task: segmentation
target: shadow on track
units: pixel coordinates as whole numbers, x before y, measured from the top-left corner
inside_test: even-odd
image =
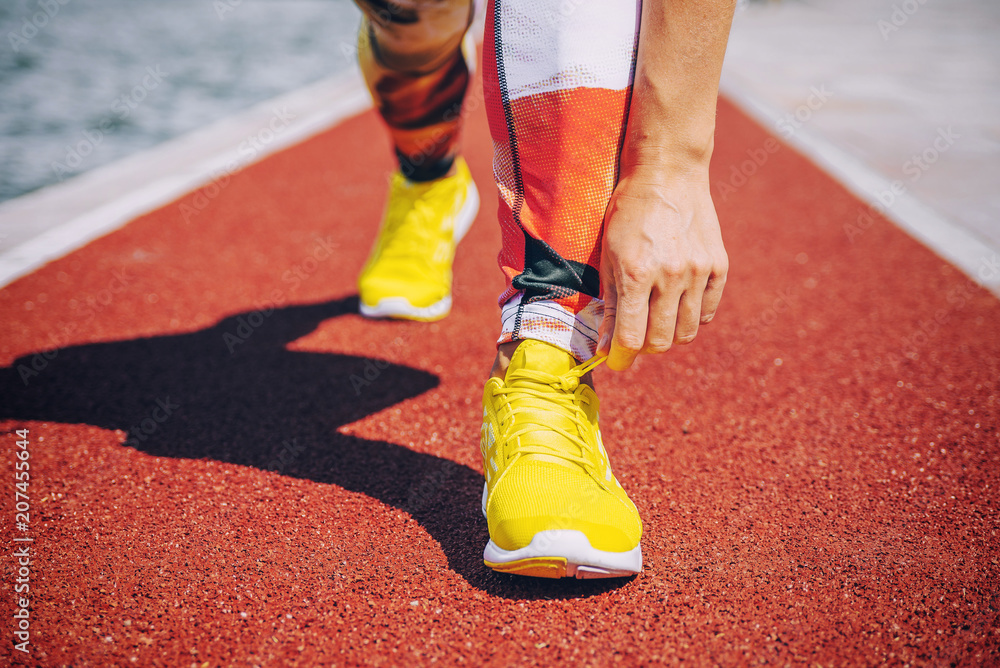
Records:
[[[357,438],[337,432],[338,428],[437,387],[439,377],[417,369],[357,356],[289,351],[287,344],[313,331],[324,320],[357,312],[356,296],[320,304],[287,306],[262,316],[259,311],[241,314],[194,333],[68,347],[46,352],[47,365],[25,382],[21,375],[39,361],[31,354],[0,370],[0,418],[86,424],[129,432],[126,445],[156,456],[198,459],[205,458],[269,470],[362,493],[408,513],[440,544],[452,568],[474,586],[497,596],[533,599],[589,596],[619,587],[630,580],[552,581],[503,575],[487,570],[482,562],[482,549],[488,538],[480,510],[482,475],[466,466],[391,443]],[[352,383],[352,377],[363,378],[379,374],[368,384]]]

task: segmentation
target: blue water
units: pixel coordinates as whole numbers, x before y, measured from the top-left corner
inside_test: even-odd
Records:
[[[349,66],[360,14],[349,0],[62,0],[0,0],[0,200],[12,198],[115,160],[307,84],[335,74]]]

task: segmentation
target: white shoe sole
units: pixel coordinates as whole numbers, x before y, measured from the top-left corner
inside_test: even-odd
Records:
[[[641,545],[627,552],[610,552],[594,549],[584,533],[574,530],[548,530],[537,533],[526,547],[511,551],[504,550],[490,540],[484,551],[483,558],[486,565],[496,571],[529,576],[551,578],[574,577],[578,579],[590,579],[634,576],[642,570]],[[487,491],[484,485],[483,506],[484,517]]]
[[[374,306],[369,306],[361,301],[360,310],[361,315],[370,318],[402,318],[418,320],[437,320],[442,318],[450,312],[452,299],[449,294],[443,299],[427,307],[414,307],[405,297],[390,297],[382,299]]]
[[[362,301],[359,308],[361,315],[371,318],[401,318],[428,321],[438,320],[446,316],[451,311],[452,299],[450,294],[441,300],[426,307],[415,307],[404,297],[389,297],[381,300],[373,306],[367,305]],[[480,198],[474,182],[470,181],[465,200],[455,219],[454,230],[454,241],[457,246],[467,233],[475,219],[480,205]]]

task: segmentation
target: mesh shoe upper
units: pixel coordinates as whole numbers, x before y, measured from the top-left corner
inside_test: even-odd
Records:
[[[484,418],[481,436],[481,447],[487,482],[486,514],[492,541],[502,549],[510,551],[525,547],[538,532],[550,530],[578,530],[585,534],[595,549],[613,552],[629,551],[639,544],[642,530],[638,512],[614,476],[598,428],[599,401],[594,390],[579,379],[604,359],[595,359],[579,366],[570,354],[541,341],[523,341],[516,350],[504,379],[490,378],[483,393]]]
[[[458,158],[454,175],[428,182],[410,182],[398,172],[393,174],[386,213],[376,243],[359,279],[359,293],[363,303],[372,306],[387,298],[403,298],[416,308],[428,307],[448,297],[451,291],[452,267],[457,239],[464,230],[456,231],[456,222],[472,184],[472,178],[464,159]]]

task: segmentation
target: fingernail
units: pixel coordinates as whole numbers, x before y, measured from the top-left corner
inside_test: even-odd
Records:
[[[601,338],[597,348],[598,351],[605,351],[608,347],[610,337],[605,333]]]

